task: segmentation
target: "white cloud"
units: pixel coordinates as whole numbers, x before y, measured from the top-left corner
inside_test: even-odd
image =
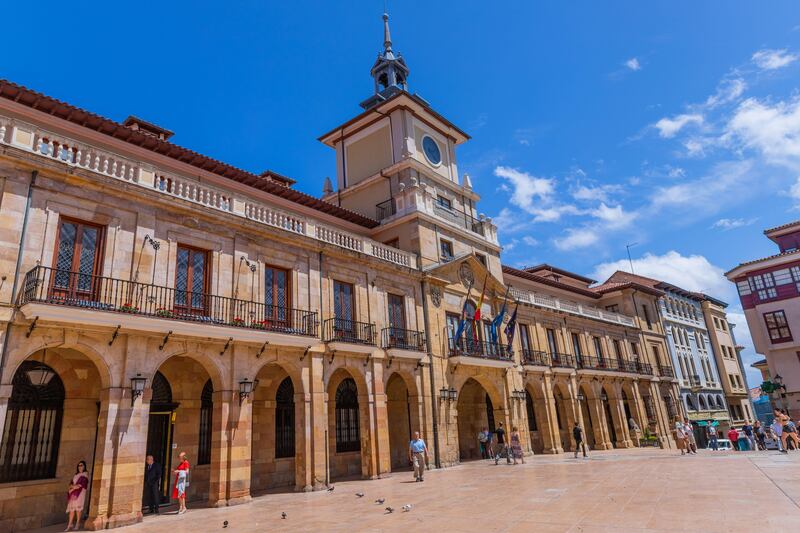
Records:
[[[497,226],[500,233],[513,233],[524,229],[527,225],[527,221],[522,213],[513,211],[508,208],[503,208],[498,215],[492,218],[492,222]]]
[[[586,227],[584,228],[571,228],[567,229],[567,235],[563,237],[554,240],[554,245],[560,250],[565,251],[569,251],[590,246],[598,242],[599,238],[598,232],[593,228]]]
[[[755,218],[748,219],[736,218],[732,219],[728,218],[723,218],[716,221],[711,227],[721,229],[725,231],[737,228],[751,225],[759,219]]]
[[[625,212],[621,205],[618,205],[614,207],[608,207],[605,203],[601,203],[599,207],[592,211],[592,215],[605,223],[607,229],[620,229],[628,226],[637,217],[636,213]]]
[[[579,186],[572,191],[572,195],[575,200],[584,201],[598,201],[607,202],[609,194],[619,193],[623,191],[622,185],[609,184],[596,187]]]
[[[738,140],[743,146],[760,152],[768,163],[782,165],[795,169],[800,168],[800,99],[796,98],[787,102],[768,103],[751,98],[742,102],[727,125],[724,138]]]
[[[532,237],[528,236],[523,236],[522,240],[526,245],[531,246],[535,246],[539,245],[539,241],[536,239]]]
[[[724,300],[734,295],[733,286],[724,276],[724,270],[709,262],[707,258],[701,255],[694,255],[684,256],[673,250],[659,256],[649,253],[640,258],[634,259],[633,264],[634,273],[673,284],[690,291],[702,292]],[[619,270],[630,272],[630,262],[626,259],[621,259],[616,261],[598,264],[590,277],[603,281]]]
[[[638,71],[642,68],[638,58],[634,57],[629,59],[624,63],[626,67],[632,71]]]
[[[800,202],[800,177],[798,177],[793,185],[789,188],[789,196],[795,200]]]
[[[725,79],[718,86],[715,94],[709,97],[704,104],[705,107],[711,109],[736,100],[743,94],[747,87],[746,82],[741,78]]]
[[[745,190],[751,182],[757,179],[753,172],[754,163],[750,160],[723,162],[714,166],[709,174],[700,178],[670,186],[657,188],[651,198],[651,207],[656,210],[664,208],[675,209],[682,209],[696,215],[702,216],[718,212],[728,205],[743,201],[748,197]]]
[[[659,135],[663,138],[673,138],[681,129],[690,124],[694,124],[701,125],[704,120],[702,114],[692,113],[678,115],[672,118],[662,118],[653,126],[659,130]]]
[[[534,176],[526,172],[512,168],[503,166],[497,166],[494,171],[495,175],[508,181],[511,185],[513,189],[512,191],[511,202],[515,205],[531,213],[536,209],[535,199],[549,200],[555,191],[555,180],[550,178],[542,178]]]
[[[579,215],[584,213],[574,205],[565,204],[563,205],[554,205],[549,207],[537,208],[531,208],[530,213],[534,215],[534,222],[555,222],[560,220],[563,215]]]
[[[509,252],[513,250],[517,245],[520,241],[517,239],[512,239],[509,243],[502,245],[502,247],[504,252]]]
[[[763,70],[774,70],[782,68],[797,60],[799,56],[788,52],[788,49],[764,49],[758,51],[753,54],[752,59],[757,66]]]

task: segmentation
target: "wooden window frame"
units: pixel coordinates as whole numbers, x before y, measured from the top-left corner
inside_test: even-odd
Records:
[[[66,216],[59,216],[52,260],[53,274],[50,281],[49,293],[51,297],[60,298],[62,294],[75,296],[79,293],[90,300],[96,299],[96,292],[98,288],[94,282],[96,277],[101,276],[107,227],[101,224]],[[79,291],[76,286],[78,277],[76,263],[79,268],[80,253],[82,246],[83,225],[98,229],[96,251],[91,275],[93,281],[90,291]],[[74,243],[72,261],[69,271],[69,285],[65,288],[60,288],[55,285],[58,270],[57,265],[61,240],[61,231],[64,223],[74,224],[78,227]]]
[[[173,297],[173,308],[178,312],[203,316],[208,314],[209,306],[208,298],[211,275],[211,259],[212,255],[210,250],[179,243],[176,248],[175,265],[175,270],[173,278],[174,295],[176,298],[179,291],[177,286],[178,268],[178,254],[182,248],[191,252],[187,261],[187,281],[185,293],[186,293],[186,305],[178,305]],[[192,295],[196,293],[192,289],[193,281],[191,265],[191,259],[193,253],[201,253],[205,255],[204,270],[204,277],[201,294],[202,296],[202,308],[193,307],[192,302]]]
[[[793,341],[793,338],[787,317],[784,310],[776,310],[771,312],[763,313],[763,317],[767,331],[768,337],[773,345],[774,344]],[[776,320],[778,316],[782,317],[783,324],[778,324]],[[776,326],[772,327],[770,326],[770,318],[775,321]],[[781,335],[777,337],[773,337],[772,331],[776,331]],[[780,333],[782,329],[786,329],[786,334],[784,335]]]

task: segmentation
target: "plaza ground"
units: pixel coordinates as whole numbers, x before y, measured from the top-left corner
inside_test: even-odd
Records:
[[[800,522],[800,451],[784,455],[774,451],[741,453],[700,451],[697,456],[683,457],[673,451],[645,449],[593,452],[588,459],[574,459],[572,454],[528,457],[526,465],[511,466],[480,461],[428,473],[424,483],[414,483],[410,472],[378,480],[356,480],[336,483],[334,492],[268,494],[256,497],[250,504],[224,508],[194,508],[180,517],[172,511],[157,517],[146,516],[143,523],[121,529],[126,533],[139,531],[179,533],[222,530],[227,519],[229,532],[292,531],[419,531],[478,532],[655,531],[796,531]],[[402,505],[413,504],[411,512],[401,512]],[[386,514],[385,506],[395,507],[395,513]],[[63,525],[39,531],[61,531]],[[380,505],[373,500],[384,497],[387,503]]]

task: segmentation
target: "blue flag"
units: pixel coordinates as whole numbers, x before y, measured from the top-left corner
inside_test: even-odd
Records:
[[[508,286],[506,293],[504,297],[503,302],[501,309],[495,318],[491,321],[490,328],[491,339],[493,343],[497,343],[499,335],[499,329],[501,325],[506,312],[507,301],[506,298],[510,289]]]
[[[517,304],[505,329],[505,331],[508,343],[508,350],[510,351],[512,348],[512,344],[515,332],[516,323],[517,317],[518,304]]]
[[[461,318],[458,327],[454,335],[453,340],[454,347],[457,347],[466,325],[467,321],[468,304],[470,300],[471,291],[473,283],[471,281],[465,299],[462,309]]]

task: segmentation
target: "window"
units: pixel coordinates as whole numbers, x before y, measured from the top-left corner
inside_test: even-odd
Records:
[[[619,311],[619,305],[617,304],[612,304],[614,305],[609,305],[605,307],[606,310],[611,312],[618,313]]]
[[[736,283],[739,294],[742,296],[750,295],[752,293],[749,282],[746,280],[741,281],[737,281]]]
[[[657,345],[651,344],[650,346],[654,357],[656,364],[661,365],[661,357],[659,348]],[[638,354],[636,354],[636,358],[638,359]]]
[[[264,320],[273,321],[280,323],[286,323],[292,319],[288,310],[291,306],[290,299],[290,275],[287,270],[270,267],[265,267],[265,315]]]
[[[61,219],[59,227],[53,278],[52,283],[53,297],[89,299],[93,296],[95,280],[94,276],[99,276],[103,230],[101,226],[65,219]]]
[[[648,307],[646,304],[642,304],[642,311],[648,327],[648,329],[652,329],[652,325]]]
[[[555,332],[553,329],[547,328],[546,333],[548,348],[551,354],[558,353],[558,346]]]
[[[276,393],[275,422],[275,458],[287,458],[295,456],[295,417],[294,394],[293,384],[290,377],[286,377],[279,385]]]
[[[623,363],[623,357],[622,352],[619,341],[617,339],[613,339],[612,342],[615,356],[618,362],[621,364]]]
[[[790,268],[792,279],[795,283],[796,291],[797,289],[799,293],[800,291],[800,266],[795,266]]]
[[[487,260],[485,255],[476,253],[475,255],[477,260],[484,266],[487,266]]]
[[[213,384],[209,378],[203,388],[201,395],[200,424],[199,433],[199,440],[197,461],[197,465],[210,464],[211,460],[211,446],[212,424],[213,402]]]
[[[396,330],[406,330],[406,319],[404,305],[404,300],[403,296],[392,294],[387,294],[388,312],[388,318],[389,326],[393,332]],[[397,334],[402,334],[404,331],[398,331]]]
[[[399,243],[399,238],[395,238],[385,242],[384,244],[387,246],[398,249],[400,248]]]
[[[531,351],[532,347],[530,342],[529,331],[529,326],[521,323],[518,325],[519,331],[520,341],[522,350],[527,351]]]
[[[437,198],[436,202],[438,206],[445,208],[449,210],[452,210],[452,204],[451,200],[441,195],[438,195]]]
[[[639,350],[638,343],[632,341],[631,346],[631,350],[634,357],[634,358],[638,360],[640,356],[639,355]]]
[[[604,355],[601,341],[599,337],[593,337],[593,341],[596,354],[599,360],[603,360],[604,359]]]
[[[580,341],[580,337],[578,333],[572,332],[571,336],[573,347],[574,354],[579,358],[582,354],[581,345]]]
[[[0,483],[52,478],[56,476],[56,470],[65,393],[63,384],[59,376],[48,366],[38,362],[27,360],[22,363],[13,378],[11,396],[9,400],[3,436],[0,442]],[[37,370],[48,370],[54,374],[45,386],[33,386],[28,373]]]
[[[459,315],[452,313],[446,313],[446,319],[447,337],[449,340],[452,349],[452,340],[454,339],[458,326],[460,319]]]
[[[758,294],[759,299],[764,300],[777,297],[774,279],[771,272],[759,275],[755,275],[750,278],[751,289]]]
[[[527,412],[528,424],[529,431],[538,431],[536,420],[534,408],[533,401],[531,394],[526,390],[526,408]]]
[[[204,314],[206,305],[205,295],[209,273],[207,266],[208,260],[208,252],[206,251],[179,245],[177,249],[175,283],[175,298],[174,305],[176,309],[184,313],[195,314]]]
[[[334,314],[338,328],[342,327],[348,329],[352,326],[352,322],[354,317],[354,288],[353,284],[339,281],[334,281]]]
[[[355,381],[351,378],[346,378],[339,385],[336,391],[335,398],[335,429],[336,453],[359,451],[360,447],[359,414],[359,410],[357,389]]]
[[[786,342],[792,340],[792,336],[789,327],[784,311],[783,310],[763,314],[770,339],[772,343]]]
[[[452,242],[444,239],[440,239],[440,250],[441,260],[445,262],[450,261],[454,258],[453,251],[453,246]]]

